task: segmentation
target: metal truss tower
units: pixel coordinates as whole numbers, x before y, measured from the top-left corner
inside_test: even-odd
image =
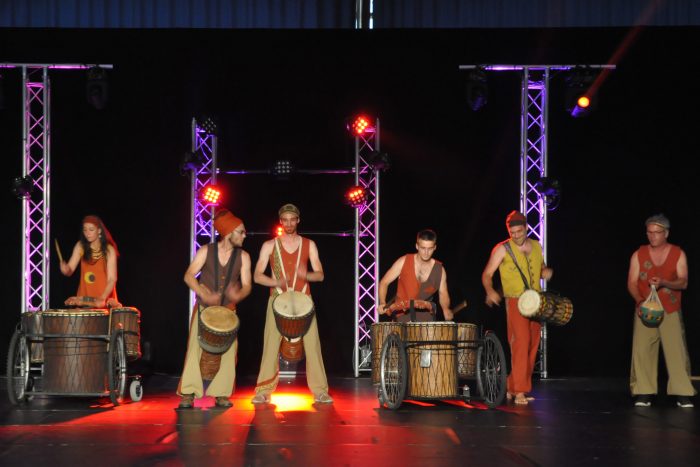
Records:
[[[202,188],[210,184],[216,184],[217,178],[217,138],[213,121],[208,119],[202,123],[193,118],[192,123],[192,152],[197,163],[191,171],[191,197],[192,203],[190,229],[190,262],[194,259],[195,254],[200,247],[214,241],[215,235],[213,224],[214,206],[204,204],[198,195]],[[190,313],[190,319],[196,298],[194,292],[190,291],[189,307]]]
[[[355,326],[354,373],[357,378],[361,371],[371,371],[371,338],[370,333],[371,325],[378,321],[376,306],[378,300],[379,260],[379,193],[380,171],[375,169],[371,163],[372,156],[380,150],[380,122],[377,118],[373,126],[368,126],[363,133],[355,136],[355,183],[364,188],[367,198],[366,204],[357,210],[355,221],[355,305],[356,315]]]

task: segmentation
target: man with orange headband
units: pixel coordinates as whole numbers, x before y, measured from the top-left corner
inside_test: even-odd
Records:
[[[60,268],[62,275],[71,276],[80,263],[80,280],[77,295],[70,297],[65,301],[65,305],[101,308],[107,306],[119,306],[116,290],[118,249],[110,233],[100,218],[91,214],[83,219],[83,226],[79,241],[75,245],[68,261],[60,260]]]
[[[525,216],[521,212],[513,211],[506,217],[506,225],[510,238],[496,245],[482,274],[482,283],[486,293],[486,304],[490,307],[501,304],[501,295],[494,289],[493,280],[494,272],[499,271],[506,307],[508,340],[511,350],[511,370],[507,382],[507,398],[520,405],[527,405],[533,398],[526,395],[532,390],[532,376],[540,341],[541,324],[537,321],[526,318],[521,315],[518,308],[518,298],[529,288],[537,291],[541,290],[540,280],[550,280],[554,271],[545,265],[540,243],[527,238],[527,224]]]
[[[380,315],[393,311],[391,304],[388,308],[386,298],[389,285],[398,278],[396,297],[394,304],[399,305],[411,300],[427,303],[433,307],[429,310],[414,311],[413,318],[417,321],[435,321],[435,307],[431,300],[436,292],[446,321],[453,320],[453,314],[450,308],[450,299],[447,286],[446,272],[441,262],[434,259],[433,255],[437,247],[437,234],[432,230],[426,229],[419,232],[416,237],[416,246],[417,253],[405,255],[396,260],[380,281],[378,289],[379,306],[377,310]],[[398,321],[403,322],[410,321],[412,317],[408,312],[397,317]],[[398,311],[405,311],[403,304]]]
[[[225,306],[235,311],[238,303],[248,296],[252,287],[250,267],[251,263],[249,254],[241,248],[246,237],[244,222],[226,209],[220,209],[214,215],[214,226],[220,237],[218,242],[202,246],[195,255],[184,276],[184,281],[197,296],[197,303],[192,313],[187,350],[183,372],[177,392],[181,397],[179,408],[193,408],[195,398],[204,397],[204,387],[200,364],[203,351],[199,342],[199,312],[208,306]],[[206,390],[206,395],[214,397],[216,406],[226,408],[232,405],[229,398],[233,392],[235,380],[235,368],[237,356],[237,337],[228,349],[221,355],[219,367]],[[199,280],[195,277],[201,272]]]
[[[282,336],[277,327],[273,311],[273,300],[280,294],[287,291],[295,291],[311,295],[309,283],[323,281],[324,273],[315,242],[298,234],[297,227],[300,221],[300,211],[294,204],[286,204],[278,210],[279,219],[284,231],[280,237],[266,241],[261,248],[259,258],[254,271],[254,282],[270,288],[270,295],[266,312],[263,353],[256,388],[256,393],[252,400],[254,404],[270,403],[272,392],[276,389],[279,379],[279,352]],[[303,345],[306,361],[307,385],[314,395],[314,402],[324,404],[334,402],[328,393],[328,385],[322,355],[316,317],[314,313],[307,332],[303,336]],[[264,274],[269,263],[271,267],[271,275]],[[312,271],[307,270],[307,263],[311,264]]]

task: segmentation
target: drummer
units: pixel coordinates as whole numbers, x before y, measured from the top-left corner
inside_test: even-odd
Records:
[[[285,204],[278,210],[279,220],[283,228],[283,234],[275,239],[268,240],[262,246],[254,274],[254,282],[270,288],[270,296],[267,306],[262,360],[252,403],[257,404],[269,403],[272,392],[276,389],[279,378],[279,359],[278,354],[282,337],[276,325],[272,307],[273,300],[280,293],[291,289],[311,295],[309,283],[323,281],[324,273],[315,242],[298,234],[297,227],[300,222],[300,211],[294,204]],[[306,371],[308,388],[313,392],[315,403],[332,403],[333,399],[328,393],[328,385],[323,362],[316,317],[315,313],[307,332],[303,337],[303,346],[306,357]],[[269,262],[271,266],[271,275],[264,274]],[[311,264],[312,271],[307,270],[307,263]],[[276,243],[279,248],[276,255]]]
[[[377,310],[379,314],[395,314],[394,309],[398,307],[397,312],[401,312],[396,319],[400,322],[406,322],[411,320],[410,313],[404,313],[406,306],[402,305],[411,300],[418,300],[430,303],[437,292],[439,301],[445,320],[451,321],[453,317],[447,285],[446,272],[441,262],[432,257],[437,247],[437,235],[433,230],[427,229],[418,232],[415,245],[417,253],[409,253],[397,259],[379,282],[378,292],[379,304]],[[424,310],[415,312],[415,321],[435,321],[435,310]],[[386,298],[389,285],[398,278],[396,297],[392,304],[387,304]]]
[[[510,238],[497,244],[493,249],[487,264],[482,274],[482,283],[486,292],[486,304],[490,307],[501,304],[501,296],[493,287],[493,275],[498,269],[505,299],[508,339],[511,349],[511,372],[507,380],[507,398],[520,405],[527,405],[529,400],[535,400],[527,395],[532,389],[532,377],[540,340],[541,323],[525,318],[519,312],[517,302],[520,295],[525,292],[526,287],[537,291],[541,290],[540,279],[549,280],[552,276],[553,270],[545,265],[540,244],[528,238],[526,217],[521,212],[513,211],[506,217],[506,225]]]
[[[235,311],[238,303],[248,296],[252,288],[250,268],[251,263],[249,254],[241,248],[246,237],[244,222],[226,209],[218,209],[214,217],[214,226],[220,237],[218,242],[202,246],[195,255],[184,276],[184,281],[197,296],[197,303],[192,313],[186,358],[182,375],[177,391],[181,398],[179,408],[193,408],[194,399],[204,397],[204,390],[200,366],[202,351],[198,341],[198,319],[200,307],[223,305]],[[207,388],[206,395],[215,397],[215,406],[224,408],[231,407],[230,397],[234,389],[237,352],[237,338],[228,350],[222,354],[219,369]],[[196,277],[201,271],[199,282]]]
[[[71,306],[81,306],[95,308],[102,308],[106,306],[120,306],[116,294],[118,248],[107,228],[99,217],[92,215],[87,215],[82,222],[82,232],[78,241],[75,245],[68,262],[64,261],[58,248],[61,274],[71,277],[80,263],[80,278],[77,294],[68,298],[64,304]]]

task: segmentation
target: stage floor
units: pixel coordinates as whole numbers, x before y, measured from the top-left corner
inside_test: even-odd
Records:
[[[180,399],[174,394],[178,380],[175,376],[153,375],[144,381],[144,396],[141,402],[128,402],[115,408],[105,399],[55,397],[37,397],[19,408],[9,405],[3,377],[0,398],[0,465],[66,466],[71,465],[127,466],[230,465],[259,466],[452,466],[456,465],[497,466],[697,466],[700,458],[700,409],[680,409],[673,398],[659,397],[651,408],[635,408],[627,392],[627,380],[587,379],[551,379],[535,382],[534,401],[524,408],[510,404],[489,411],[480,403],[468,404],[462,401],[406,402],[396,411],[379,408],[375,390],[368,377],[330,379],[333,405],[316,405],[303,382],[282,383],[268,406],[252,406],[253,378],[242,378],[232,400],[234,405],[229,410],[215,409],[211,398],[198,399],[195,409],[175,410]]]

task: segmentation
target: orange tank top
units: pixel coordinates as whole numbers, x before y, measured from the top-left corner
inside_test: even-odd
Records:
[[[677,273],[677,264],[681,254],[681,248],[673,244],[663,264],[658,266],[653,263],[651,258],[649,245],[645,245],[639,248],[638,253],[639,270],[638,287],[640,294],[645,298],[649,295],[651,288],[648,281],[653,277],[659,277],[664,280],[675,280],[678,278]],[[669,313],[675,312],[681,309],[681,290],[673,290],[663,287],[657,291],[665,311]]]
[[[275,239],[276,244],[270,256],[270,263],[272,266],[274,277],[286,277],[287,283],[287,288],[282,291],[290,290],[302,291],[306,285],[305,293],[311,296],[310,287],[306,280],[296,277],[297,265],[307,267],[309,259],[309,250],[310,240],[301,236],[301,245],[291,253],[286,251],[279,239]],[[282,265],[284,269],[284,275],[281,275],[280,262],[280,256]],[[276,288],[271,288],[271,295],[277,294]]]
[[[436,259],[427,280],[421,284],[417,279],[415,269],[415,254],[406,254],[403,266],[399,276],[397,288],[397,300],[430,300],[433,295],[438,291],[442,277],[442,263]]]
[[[87,261],[83,255],[80,264],[80,276],[79,287],[76,296],[99,297],[103,293],[107,284],[107,262],[105,257],[103,256],[93,262]],[[116,285],[107,298],[113,298],[117,300]]]

